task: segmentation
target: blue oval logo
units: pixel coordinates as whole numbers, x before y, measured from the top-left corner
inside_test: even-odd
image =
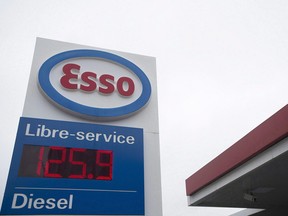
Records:
[[[148,78],[142,70],[137,66],[133,63],[124,58],[114,54],[102,51],[94,50],[71,50],[54,55],[43,63],[39,71],[38,77],[38,81],[41,88],[48,97],[57,104],[64,108],[77,114],[84,115],[84,116],[108,119],[114,118],[125,117],[135,113],[145,106],[149,100],[151,95],[151,85]],[[53,86],[50,80],[50,74],[53,68],[58,64],[66,60],[75,59],[79,58],[94,58],[98,60],[108,61],[116,64],[130,71],[138,77],[141,82],[142,86],[142,91],[139,97],[134,101],[126,105],[115,107],[109,108],[95,107],[79,103],[72,100],[64,96],[57,91]]]

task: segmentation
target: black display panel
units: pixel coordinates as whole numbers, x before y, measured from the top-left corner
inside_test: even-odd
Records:
[[[109,150],[99,150],[80,148],[74,148],[55,146],[44,146],[24,144],[22,154],[18,175],[20,177],[31,177],[54,178],[84,179],[99,180],[112,180],[113,162],[113,151]]]

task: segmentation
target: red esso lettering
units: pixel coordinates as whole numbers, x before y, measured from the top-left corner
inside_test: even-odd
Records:
[[[98,77],[96,73],[92,72],[85,72],[79,75],[80,66],[76,64],[69,63],[64,66],[62,70],[63,70],[64,75],[61,77],[60,82],[63,87],[70,90],[75,90],[80,89],[84,91],[89,92],[97,91],[103,94],[109,94],[113,93],[116,89],[120,95],[128,97],[133,94],[135,89],[135,85],[132,79],[128,77],[121,77],[117,80],[115,80],[114,76],[108,74],[104,74]],[[82,82],[78,82],[80,79]]]

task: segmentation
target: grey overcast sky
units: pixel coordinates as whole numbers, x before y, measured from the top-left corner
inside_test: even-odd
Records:
[[[186,216],[190,215],[205,216],[225,216],[238,211],[238,209],[188,207],[185,192],[185,179],[195,172],[274,113],[287,104],[288,92],[288,2],[284,0],[144,0],[40,0],[0,0],[0,69],[1,73],[0,98],[1,102],[0,159],[0,203],[2,201],[19,118],[22,113],[36,38],[38,37],[151,56],[157,57],[158,96],[159,100],[160,134],[163,202],[163,216]]]

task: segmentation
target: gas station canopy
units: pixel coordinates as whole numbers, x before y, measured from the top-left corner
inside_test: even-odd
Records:
[[[186,180],[186,194],[188,197],[188,204],[191,206],[231,207],[253,209],[253,211],[246,210],[236,215],[253,215],[257,216],[276,215],[288,215],[288,133],[288,104],[280,110],[250,132],[229,148],[188,178]]]

